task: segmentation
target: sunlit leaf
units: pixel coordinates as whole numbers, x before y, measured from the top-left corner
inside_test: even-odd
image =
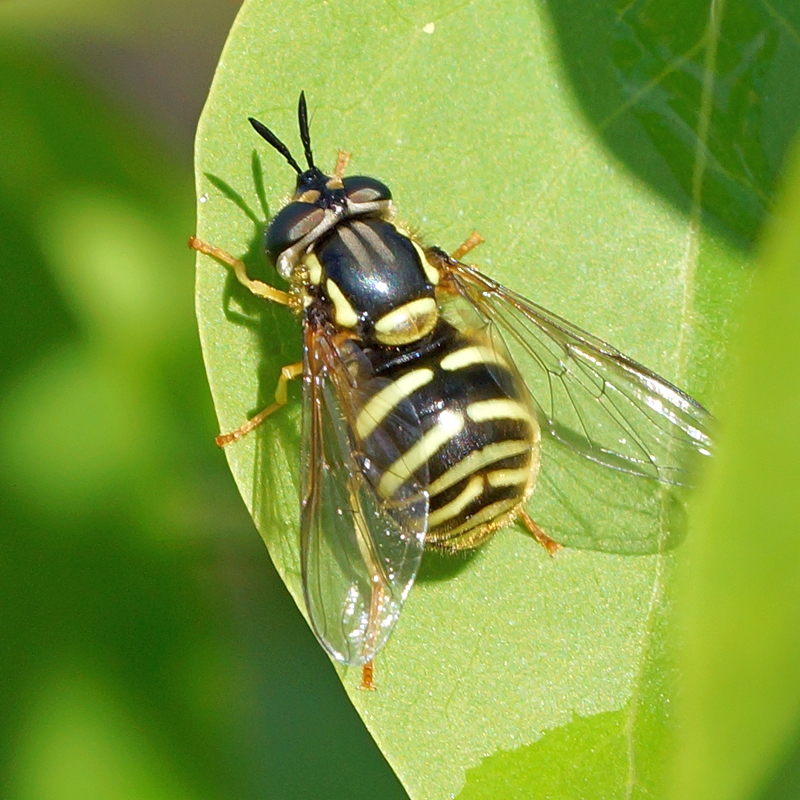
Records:
[[[293,172],[253,133],[245,119],[255,115],[298,151],[295,109],[300,88],[309,96],[315,158],[332,167],[338,147],[353,151],[350,172],[372,174],[390,184],[400,213],[427,241],[452,250],[476,227],[487,240],[473,258],[490,275],[611,342],[714,407],[720,364],[739,297],[749,281],[742,265],[771,193],[782,150],[778,136],[759,154],[757,133],[750,136],[736,172],[731,164],[739,148],[719,142],[732,128],[719,113],[715,79],[733,74],[738,39],[760,21],[709,18],[693,11],[689,28],[673,3],[633,3],[613,13],[596,4],[498,7],[490,3],[425,2],[315,5],[252,0],[245,4],[225,50],[200,127],[197,153],[199,236],[244,258],[252,276],[282,285],[261,254],[263,220],[278,209],[293,185]],[[532,781],[551,788],[551,797],[658,796],[670,739],[670,700],[674,682],[669,628],[673,556],[627,556],[566,549],[552,560],[517,528],[510,528],[471,559],[428,559],[391,642],[377,661],[377,693],[359,692],[359,675],[343,671],[342,682],[380,746],[413,798],[531,796]],[[232,429],[272,399],[280,367],[300,356],[299,323],[285,310],[251,298],[214,260],[198,259],[198,314],[208,371],[222,430]],[[227,452],[232,471],[276,564],[301,607],[298,559],[299,390],[294,388],[289,407]],[[773,44],[749,52],[745,80],[755,93],[773,77]],[[762,128],[790,130],[794,107],[776,101],[758,117]],[[764,37],[778,25],[779,51],[793,58],[791,35],[768,14]],[[504,794],[509,774],[521,776],[519,795]],[[554,499],[545,480],[533,505]],[[762,154],[770,168],[753,166]]]

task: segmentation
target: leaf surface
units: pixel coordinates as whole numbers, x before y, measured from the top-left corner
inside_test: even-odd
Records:
[[[310,3],[250,0],[244,5],[224,52],[198,133],[199,236],[244,258],[252,276],[282,285],[260,252],[263,220],[278,209],[293,187],[293,171],[249,129],[248,115],[264,121],[300,156],[294,108],[300,88],[309,98],[313,147],[318,163],[333,166],[338,147],[353,152],[349,173],[374,175],[390,185],[402,217],[428,242],[452,250],[476,227],[487,241],[472,257],[491,276],[599,336],[681,386],[714,410],[720,364],[739,298],[748,284],[747,253],[769,199],[796,110],[782,95],[768,107],[731,106],[720,93],[735,70],[741,41],[755,39],[744,81],[755,92],[771,81],[776,47],[788,61],[797,57],[790,34],[767,12],[745,19],[674,12],[676,4],[638,2],[613,10],[600,3],[496,5],[488,2]],[[361,693],[357,671],[342,671],[344,687],[413,798],[659,796],[671,734],[669,708],[675,679],[669,630],[674,555],[629,556],[565,549],[552,559],[517,527],[502,531],[473,558],[429,558],[377,667],[377,693]],[[289,312],[249,297],[217,263],[198,259],[198,314],[208,371],[222,430],[234,429],[250,414],[271,402],[280,367],[300,359],[299,323]],[[302,608],[298,558],[299,388],[293,388],[290,406],[227,452],[232,471],[279,570]],[[544,480],[535,502],[551,503],[553,489]],[[520,776],[518,794],[508,793],[510,775]]]

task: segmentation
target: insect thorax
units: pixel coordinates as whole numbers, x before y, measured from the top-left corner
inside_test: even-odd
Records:
[[[432,331],[438,318],[435,288],[439,273],[429,263],[421,247],[389,221],[392,214],[390,190],[382,183],[366,176],[330,177],[313,168],[299,175],[294,198],[273,219],[266,232],[266,251],[281,275],[306,292],[315,306],[324,308],[333,325],[354,332],[362,341],[385,346],[403,346],[419,340]]]
[[[434,283],[425,269],[427,261],[420,247],[388,221],[379,218],[345,220],[322,238],[305,260],[311,291],[328,308],[332,321],[339,327],[353,330],[363,341],[385,346],[398,346],[416,342],[432,331],[438,317]]]

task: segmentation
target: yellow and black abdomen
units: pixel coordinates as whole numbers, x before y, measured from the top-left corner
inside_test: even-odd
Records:
[[[427,488],[430,498],[427,543],[438,548],[454,550],[477,546],[499,527],[510,521],[533,488],[539,464],[539,431],[526,390],[513,365],[486,343],[461,333],[441,319],[433,332],[409,352],[379,348],[365,350],[374,371],[376,391],[366,399],[357,419],[355,432],[363,452],[368,452],[378,476],[377,492],[389,503],[412,478]],[[399,449],[387,457],[380,444],[384,426],[392,424],[392,410],[411,405],[420,424],[406,432],[392,430]]]

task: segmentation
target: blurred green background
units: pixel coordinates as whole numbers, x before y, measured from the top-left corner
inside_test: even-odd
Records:
[[[391,798],[405,795],[346,698],[335,674],[277,577],[212,437],[218,432],[200,355],[193,309],[194,259],[185,242],[194,229],[193,132],[225,37],[239,5],[235,0],[0,2],[0,343],[0,587],[0,796],[5,800],[85,800],[117,798]]]
[[[97,798],[403,798],[405,794],[362,726],[330,665],[277,577],[212,438],[218,432],[202,367],[193,308],[193,257],[184,243],[194,228],[192,146],[195,124],[238,2],[230,0],[4,0],[0,5],[0,344],[0,791],[0,800],[93,800]],[[707,8],[702,4],[618,3],[560,1],[549,5],[568,76],[589,121],[601,129],[625,100],[636,113],[603,130],[605,147],[676,207],[690,214],[693,174],[680,168],[694,155],[693,118],[700,96]],[[706,155],[714,176],[705,187],[702,223],[742,252],[756,248],[800,114],[800,12],[795,2],[728,1],[718,54],[720,80]],[[789,740],[757,796],[761,800],[800,798],[800,745]],[[656,76],[663,90],[642,98]]]

